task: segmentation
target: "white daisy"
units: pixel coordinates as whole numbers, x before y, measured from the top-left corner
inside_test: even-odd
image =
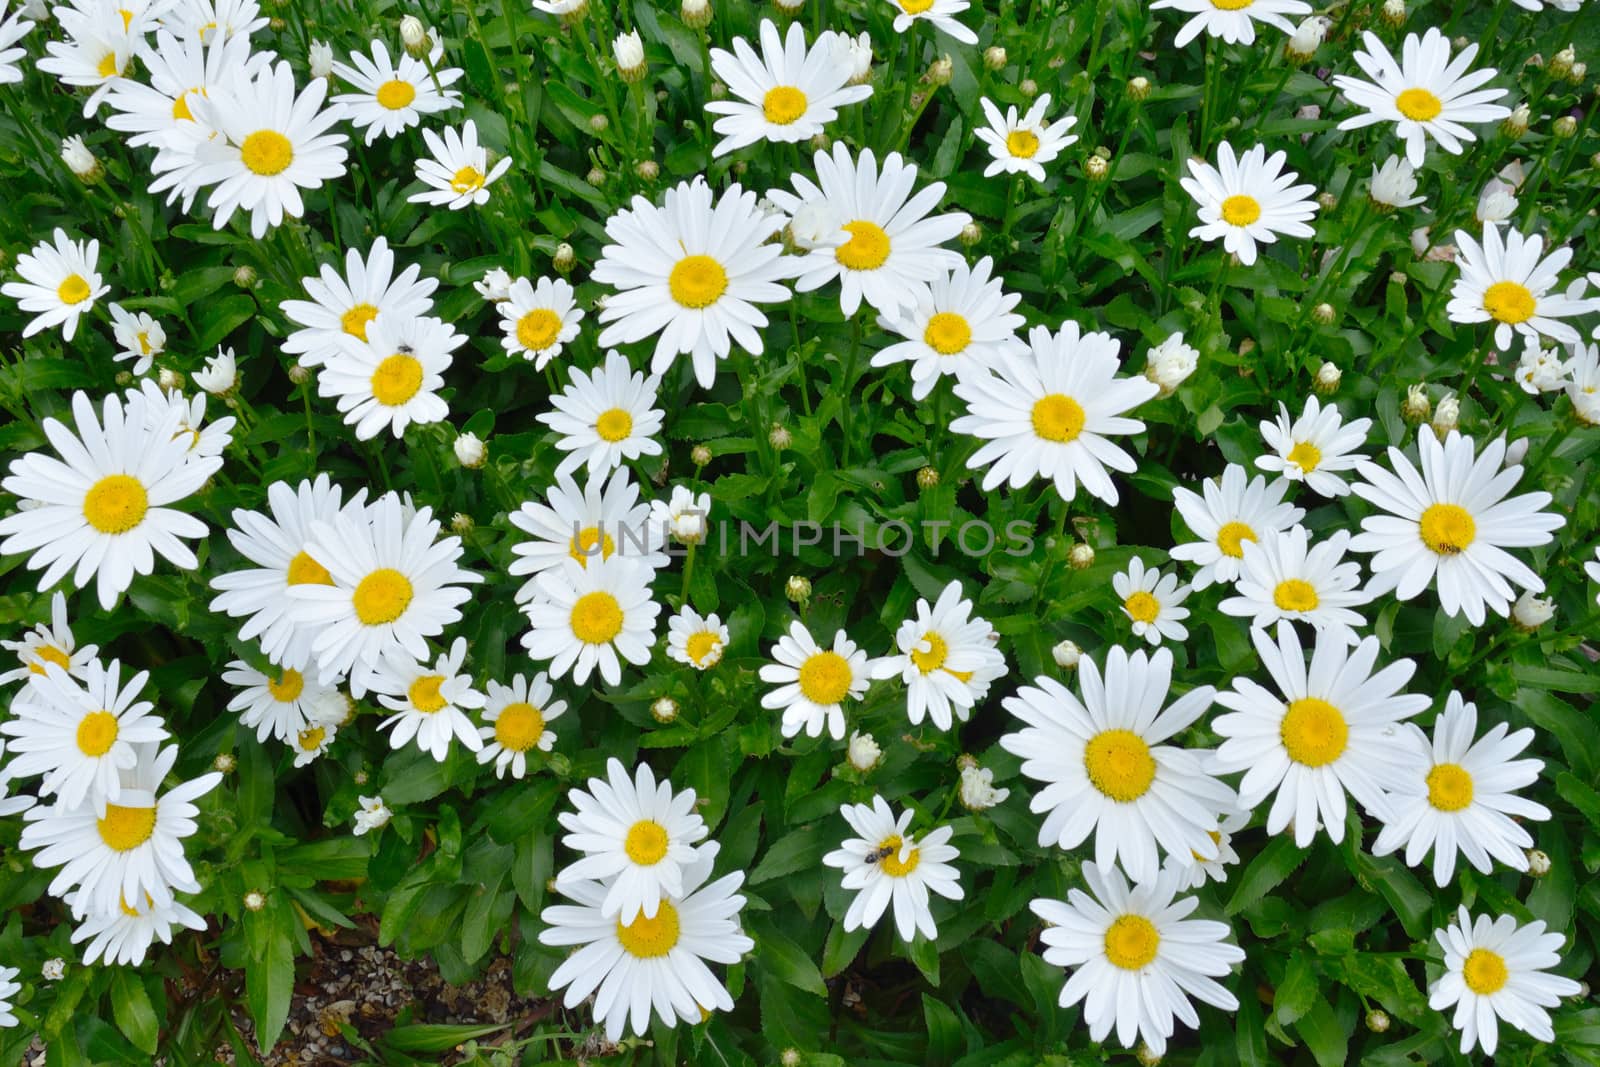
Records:
[[[1207,858],[1191,852],[1191,863],[1186,866],[1178,859],[1168,859],[1167,866],[1185,867],[1185,878],[1180,884],[1180,889],[1198,889],[1213,881],[1220,883],[1227,881],[1229,867],[1240,862],[1240,856],[1232,846],[1232,835],[1245,828],[1250,820],[1250,813],[1238,810],[1223,812],[1219,818],[1219,828],[1210,835],[1215,844],[1217,853],[1214,858]]]
[[[241,725],[255,730],[258,741],[264,742],[269,736],[290,745],[308,725],[338,723],[346,713],[344,697],[335,686],[323,684],[314,672],[309,676],[296,668],[284,668],[267,674],[240,660],[233,660],[222,674],[222,681],[239,689],[227,705],[229,711],[238,713]],[[280,600],[284,598],[282,591],[277,594]]]
[[[1481,247],[1468,233],[1458,230],[1455,234],[1461,276],[1454,282],[1446,311],[1452,321],[1463,323],[1495,321],[1494,342],[1502,350],[1510,349],[1514,333],[1530,338],[1547,337],[1562,344],[1575,344],[1581,339],[1576,328],[1558,320],[1586,313],[1594,308],[1594,302],[1580,298],[1584,281],[1576,280],[1564,294],[1551,292],[1560,271],[1568,265],[1574,252],[1566,245],[1544,256],[1544,238],[1538,234],[1526,235],[1509,226],[1503,240],[1497,225],[1487,224]]]
[[[162,14],[163,23],[171,26],[179,35],[196,37],[207,43],[219,39],[228,40],[239,38],[248,40],[249,35],[267,26],[269,20],[261,15],[259,4],[254,0],[175,0]],[[154,0],[153,7],[161,0]]]
[[[1572,348],[1572,357],[1567,363],[1570,379],[1565,385],[1565,391],[1572,404],[1575,416],[1589,426],[1600,425],[1600,345],[1579,343]]]
[[[729,641],[729,630],[716,613],[702,616],[686,605],[669,619],[667,651],[669,658],[703,671],[715,666],[721,659]]]
[[[985,177],[1006,174],[1027,173],[1034,181],[1043,182],[1046,177],[1044,164],[1054,161],[1062,150],[1080,139],[1069,132],[1077,123],[1077,117],[1069,115],[1047,125],[1045,117],[1052,99],[1050,93],[1043,93],[1020,118],[1016,106],[1010,105],[1003,116],[995,104],[985,96],[979,100],[989,126],[974,129],[975,136],[989,146],[992,159],[983,172]]]
[[[643,564],[653,571],[668,564],[668,557],[660,550],[666,537],[662,528],[651,521],[651,504],[639,502],[639,489],[627,468],[620,467],[613,471],[591,471],[581,492],[569,473],[558,471],[544,503],[526,502],[508,517],[511,523],[530,537],[511,546],[514,558],[507,571],[513,576],[534,575],[515,594],[519,604],[533,599],[537,591],[536,576],[572,560],[585,567],[593,560],[610,560],[614,555]]]
[[[1434,934],[1444,954],[1444,973],[1429,986],[1429,1006],[1440,1011],[1454,1005],[1453,1026],[1461,1031],[1460,1052],[1465,1055],[1480,1046],[1486,1056],[1494,1056],[1498,1043],[1498,1024],[1501,1019],[1543,1043],[1556,1040],[1547,1009],[1557,1006],[1563,997],[1579,996],[1583,988],[1575,980],[1545,972],[1561,963],[1558,951],[1566,942],[1566,934],[1547,931],[1543,920],[1519,925],[1514,917],[1505,914],[1491,921],[1486,914],[1474,920],[1463,903],[1454,924]]]
[[[1108,438],[1143,432],[1145,423],[1122,414],[1157,395],[1158,386],[1142,377],[1116,377],[1121,367],[1118,343],[1104,332],[1081,333],[1077,322],[1067,322],[1056,335],[1040,325],[1029,332],[1030,353],[1001,362],[991,373],[973,373],[957,383],[953,392],[967,404],[968,413],[952,421],[949,429],[986,440],[967,462],[968,469],[989,468],[981,483],[985,492],[1005,483],[1014,491],[1037,477],[1052,479],[1060,496],[1069,502],[1075,498],[1079,483],[1092,495],[1115,505],[1119,493],[1105,468],[1131,474],[1138,465]]]
[[[0,817],[6,817],[26,811],[35,805],[36,799],[33,795],[8,796],[12,776],[8,767],[0,766]],[[5,740],[0,737],[0,757],[4,757],[6,750]]]
[[[1595,560],[1585,563],[1584,568],[1585,572],[1591,581],[1596,583],[1600,583],[1600,546],[1595,549]],[[1600,601],[1600,597],[1597,597],[1597,601]]]
[[[1537,593],[1546,587],[1537,574],[1505,549],[1544,546],[1567,520],[1561,514],[1545,511],[1553,497],[1544,491],[1508,496],[1523,474],[1520,464],[1502,468],[1507,446],[1504,438],[1495,438],[1476,454],[1473,439],[1452,431],[1442,445],[1428,425],[1418,429],[1420,471],[1397,447],[1387,452],[1394,474],[1367,460],[1361,464],[1356,493],[1384,513],[1362,519],[1362,531],[1350,543],[1355,551],[1373,553],[1368,591],[1379,595],[1392,591],[1398,600],[1410,600],[1436,581],[1441,606],[1448,615],[1464,615],[1474,626],[1483,624],[1487,606],[1505,618],[1516,595],[1510,583]]]
[[[112,357],[117,361],[133,360],[132,375],[141,376],[151,368],[154,358],[165,351],[166,334],[159,322],[145,312],[129,312],[113,301],[107,306],[112,320],[113,336],[118,349]]]
[[[112,910],[86,915],[74,929],[70,939],[73,945],[88,941],[83,953],[83,964],[141,966],[153,942],[171,945],[175,931],[182,929],[201,931],[207,927],[206,919],[175,899],[159,904],[148,896],[136,898],[120,901]],[[75,902],[76,893],[66,899],[70,908]]]
[[[965,722],[982,693],[976,691],[972,681],[981,674],[984,693],[990,682],[1006,673],[1004,656],[995,646],[994,628],[987,620],[972,615],[975,604],[964,597],[960,582],[952,581],[943,589],[932,607],[924,597],[917,600],[915,616],[902,622],[894,635],[898,653],[879,660],[879,677],[899,677],[906,687],[907,713],[911,723],[918,726],[926,716],[939,730],[950,730],[955,719]]]
[[[16,61],[26,54],[26,49],[13,47],[32,29],[33,23],[26,18],[28,11],[22,7],[8,15],[7,11],[11,0],[0,0],[0,85],[16,83],[23,80],[23,69]]]
[[[380,829],[390,821],[393,813],[380,796],[358,796],[360,807],[353,815],[353,832],[355,836],[361,836],[376,829]]]
[[[376,237],[364,261],[358,249],[347,250],[344,277],[330,264],[321,265],[320,278],[306,277],[301,280],[309,300],[284,300],[278,305],[283,314],[301,327],[284,339],[283,351],[298,355],[300,364],[316,368],[344,350],[351,340],[366,342],[368,325],[381,316],[399,321],[427,315],[432,309],[431,295],[438,285],[437,279],[419,277],[420,268],[413,263],[394,275],[395,257],[383,236]]]
[[[1277,422],[1261,421],[1259,430],[1270,452],[1256,458],[1256,467],[1279,474],[1291,481],[1302,482],[1315,493],[1326,497],[1346,496],[1351,490],[1340,473],[1354,469],[1365,460],[1365,455],[1357,450],[1365,444],[1372,419],[1358,418],[1345,423],[1337,407],[1332,402],[1325,405],[1315,396],[1308,396],[1302,415],[1291,421],[1288,408],[1280,402]]]
[[[82,113],[86,118],[94,115],[113,85],[123,77],[130,65],[137,37],[112,3],[105,2],[86,9],[64,4],[58,5],[51,10],[63,33],[64,39],[45,41],[46,56],[35,63],[39,70],[52,74],[67,86],[92,90],[86,100]]]
[[[346,341],[341,352],[331,357],[317,380],[318,396],[334,397],[347,425],[354,426],[357,440],[369,440],[387,429],[399,439],[410,424],[425,425],[442,421],[449,415],[449,406],[437,393],[444,385],[443,373],[452,364],[452,353],[468,340],[440,319],[427,316],[400,318],[387,316],[367,324],[365,343]]]
[[[931,941],[938,936],[930,905],[930,893],[955,901],[965,896],[955,868],[948,862],[959,857],[959,851],[948,843],[953,833],[950,825],[936,827],[918,838],[908,831],[915,812],[908,808],[897,817],[882,796],[874,796],[871,804],[845,804],[839,811],[857,836],[845,839],[839,848],[823,856],[824,865],[843,870],[842,889],[855,892],[843,921],[845,931],[874,927],[892,903],[895,928],[901,939],[911,943],[919,933]]]
[[[476,757],[480,764],[494,763],[497,778],[504,777],[508,769],[513,778],[522,779],[527,772],[528,754],[534,750],[549,752],[553,747],[556,735],[547,726],[567,710],[566,700],[554,700],[547,674],[539,671],[530,682],[519,672],[508,687],[491,679],[487,684],[487,699],[482,715],[486,725],[478,729],[483,745]]]
[[[1311,14],[1312,6],[1300,0],[1156,0],[1148,6],[1152,10],[1173,9],[1191,16],[1174,39],[1174,46],[1181,49],[1202,32],[1230,44],[1251,45],[1255,40],[1255,23],[1259,21],[1272,26],[1287,34],[1294,34],[1296,26],[1290,18]]]
[[[305,766],[326,754],[336,739],[339,727],[337,721],[311,721],[295,734],[290,744],[294,757],[293,765],[297,768]]]
[[[426,62],[403,52],[393,60],[382,40],[373,40],[370,45],[371,57],[359,52],[350,53],[350,64],[335,62],[332,71],[359,91],[334,96],[333,103],[345,106],[346,117],[357,129],[366,131],[365,143],[370,145],[380,137],[395,137],[406,129],[417,126],[423,117],[461,106],[460,92],[449,87],[463,76],[462,69],[442,65],[444,50],[442,41],[435,41]]]
[[[35,315],[22,330],[22,338],[30,337],[46,329],[61,325],[63,341],[71,341],[76,333],[80,317],[94,306],[96,301],[110,290],[97,270],[99,240],[72,241],[60,227],[53,230],[52,242],[40,242],[29,252],[18,255],[15,269],[21,280],[0,284],[0,293],[17,300],[20,310]]]
[[[1022,299],[1020,294],[1004,292],[1002,279],[992,277],[993,260],[986,256],[971,268],[962,260],[950,272],[935,276],[928,291],[918,293],[915,303],[879,315],[879,326],[906,338],[875,353],[870,364],[877,368],[909,361],[915,401],[927,398],[942,375],[956,375],[958,380],[967,373],[1000,365],[1027,352],[1026,345],[1016,334],[1026,320],[1014,311]]]
[[[155,48],[140,42],[135,50],[148,75],[148,83],[128,78],[113,81],[105,102],[115,112],[106,118],[106,126],[130,135],[127,142],[133,147],[154,146],[159,152],[152,170],[161,177],[151,186],[152,193],[181,184],[196,163],[197,146],[217,135],[217,131],[198,122],[190,104],[195,97],[209,97],[214,90],[237,90],[261,75],[276,58],[272,52],[252,52],[247,37],[213,37],[208,44],[195,36],[175,36],[168,28],[157,29]]]
[[[760,667],[760,680],[779,686],[762,697],[761,706],[770,710],[782,709],[781,735],[791,738],[803,730],[809,737],[819,737],[825,726],[835,741],[845,738],[845,717],[841,706],[846,699],[860,700],[879,670],[885,670],[879,661],[873,661],[840,629],[834,635],[831,650],[819,646],[803,623],[796,620],[773,647],[771,655],[777,662]]]
[[[14,997],[22,990],[22,985],[15,980],[19,974],[19,968],[0,966],[0,1027],[17,1027],[18,1019],[14,1012]]]
[[[710,493],[695,493],[687,485],[673,485],[668,500],[657,499],[650,502],[651,524],[662,531],[663,536],[682,544],[699,544],[705,540],[709,530],[709,516],[712,505]]]
[[[51,596],[51,622],[38,624],[16,641],[0,640],[0,647],[16,656],[20,666],[0,674],[0,685],[18,681],[30,682],[43,677],[49,664],[54,664],[80,680],[86,678],[90,663],[95,661],[98,645],[78,646],[69,622],[65,595],[58,590]]]
[[[447,206],[452,211],[486,203],[490,195],[489,186],[508,170],[512,162],[509,156],[501,158],[490,168],[487,149],[479,144],[475,121],[467,119],[459,130],[446,126],[442,137],[427,127],[421,131],[432,157],[416,160],[416,178],[429,188],[408,197],[409,202]]]
[[[772,20],[763,18],[759,27],[760,55],[743,36],[732,38],[732,53],[716,47],[709,50],[712,68],[718,80],[727,86],[731,99],[709,101],[704,110],[722,116],[714,122],[714,131],[722,136],[712,153],[719,157],[758,142],[795,143],[811,140],[838,117],[838,108],[865,100],[873,94],[871,85],[850,85],[855,68],[841,39],[831,31],[823,33],[808,51],[802,21],[791,22],[784,37]]]
[[[137,390],[130,390],[126,395],[130,400],[136,392],[143,395],[146,402],[146,429],[153,432],[171,425],[172,433],[187,444],[185,461],[191,463],[220,460],[232,440],[232,431],[238,420],[230,414],[209,423],[205,421],[207,398],[203,391],[186,398],[176,389],[165,390],[154,380],[148,378],[141,381]],[[175,424],[169,423],[169,415],[175,416]],[[193,376],[199,381],[200,371]]]
[[[535,598],[524,608],[532,628],[521,640],[533,660],[550,661],[550,675],[556,679],[570,675],[576,684],[583,685],[597,668],[605,683],[616,686],[621,680],[621,660],[640,666],[649,662],[660,605],[652,599],[650,584],[654,571],[628,558],[591,559],[585,565],[569,558],[558,568],[539,573]]]
[[[560,355],[564,346],[575,339],[585,314],[576,304],[572,287],[563,279],[540,278],[535,284],[524,278],[517,278],[509,287],[504,298],[497,305],[503,332],[502,345],[508,353],[520,355],[534,364],[535,370],[542,370],[554,358]]]
[[[570,384],[564,392],[549,399],[556,410],[539,414],[536,418],[562,435],[556,446],[568,454],[558,466],[558,472],[569,472],[583,465],[592,473],[606,472],[642,455],[661,455],[662,447],[653,437],[662,428],[663,412],[654,406],[660,377],[633,371],[624,356],[612,349],[601,366],[587,374],[574,366],[570,372]]]
[[[1244,467],[1230,462],[1219,479],[1205,479],[1198,494],[1184,487],[1173,488],[1173,502],[1187,527],[1201,540],[1179,544],[1170,551],[1171,558],[1199,565],[1191,581],[1196,591],[1217,583],[1231,583],[1240,576],[1244,543],[1261,539],[1271,532],[1281,532],[1301,521],[1305,510],[1283,502],[1290,483],[1280,477],[1269,482],[1262,476],[1251,478]]]
[[[1137,555],[1130,559],[1127,570],[1112,576],[1113,589],[1121,600],[1123,612],[1131,621],[1134,636],[1144,638],[1150,645],[1159,645],[1165,638],[1181,643],[1187,639],[1189,631],[1181,621],[1189,616],[1190,610],[1181,606],[1192,590],[1187,585],[1180,585],[1176,574],[1166,574],[1155,568],[1147,568]]]
[[[1279,235],[1309,239],[1316,232],[1308,223],[1316,213],[1315,185],[1293,185],[1298,173],[1284,170],[1286,153],[1280,150],[1268,158],[1265,146],[1257,144],[1239,157],[1226,140],[1218,148],[1218,168],[1198,159],[1188,159],[1189,177],[1180,178],[1180,184],[1198,206],[1200,224],[1189,230],[1189,236],[1209,241],[1221,240],[1224,248],[1247,267],[1257,261],[1257,242],[1273,244]]]
[[[1360,640],[1355,629],[1365,627],[1366,619],[1355,609],[1373,600],[1372,592],[1361,589],[1360,563],[1343,560],[1351,538],[1348,531],[1338,530],[1313,546],[1309,545],[1309,531],[1297,525],[1284,532],[1267,532],[1258,540],[1244,542],[1243,568],[1236,586],[1237,595],[1223,600],[1218,607],[1226,614],[1250,619],[1253,628],[1266,628],[1284,620],[1306,623],[1318,631],[1341,637],[1351,645]]]
[[[447,760],[452,739],[459,739],[470,751],[481,751],[483,742],[466,711],[485,707],[485,695],[474,688],[471,675],[460,673],[467,649],[467,640],[458,636],[447,651],[439,654],[435,659],[418,661],[402,651],[387,650],[378,664],[368,670],[367,687],[378,694],[378,702],[393,713],[378,726],[389,731],[391,749],[402,749],[414,739],[418,747],[439,762]]]
[[[918,21],[926,22],[962,44],[972,45],[978,43],[977,35],[954,17],[966,11],[970,6],[969,0],[887,0],[896,10],[893,25],[895,32],[905,34]]]

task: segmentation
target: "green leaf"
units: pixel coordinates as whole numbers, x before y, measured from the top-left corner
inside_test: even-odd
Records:
[[[1305,859],[1307,853],[1297,847],[1290,836],[1280,835],[1272,840],[1244,870],[1224,910],[1230,915],[1234,915],[1253,904],[1286,879]]]
[[[827,996],[827,991],[822,974],[809,955],[797,944],[768,923],[753,926],[757,949],[757,960],[759,965],[789,985],[821,997]]]
[[[295,972],[293,946],[289,938],[276,930],[268,939],[263,956],[247,961],[245,967],[246,1000],[256,1028],[258,1047],[264,1052],[276,1043],[286,1023],[292,997]]]
[[[382,1043],[394,1050],[411,1053],[431,1053],[448,1052],[467,1041],[489,1036],[506,1029],[510,1023],[484,1025],[474,1024],[417,1024],[397,1026],[386,1032],[382,1038]]]
[[[950,1007],[924,993],[921,998],[925,1023],[928,1033],[928,1048],[925,1062],[933,1067],[941,1067],[952,1062],[961,1053],[965,1044],[960,1020]]]
[[[1296,1030],[1320,1067],[1345,1067],[1348,1048],[1348,1035],[1341,1025],[1328,1001],[1320,998],[1311,1010],[1298,1020]]]
[[[1307,956],[1297,951],[1290,956],[1284,978],[1275,990],[1273,1003],[1274,1015],[1278,1023],[1285,1026],[1294,1023],[1311,1010],[1319,995],[1319,978]]]
[[[820,862],[822,856],[836,841],[824,833],[820,826],[810,825],[791,832],[774,842],[749,876],[748,884],[753,886],[802,870],[815,868]]]
[[[111,988],[112,1008],[117,1027],[134,1045],[145,1052],[155,1054],[158,1048],[160,1026],[156,1013],[137,971],[119,966],[114,972]]]

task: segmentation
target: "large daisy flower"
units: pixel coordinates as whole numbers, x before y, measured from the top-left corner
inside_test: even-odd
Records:
[[[555,410],[539,414],[536,418],[562,435],[556,446],[568,454],[557,467],[558,472],[568,472],[585,465],[591,473],[604,473],[642,455],[661,455],[662,445],[652,437],[662,428],[664,412],[655,407],[660,377],[633,371],[626,358],[614,350],[608,352],[604,364],[588,373],[572,367],[570,384],[563,393],[550,397]]]
[[[209,97],[213,91],[232,89],[252,81],[269,68],[276,57],[270,52],[252,52],[247,37],[214,37],[206,43],[197,36],[175,36],[168,28],[157,29],[155,48],[144,45],[137,49],[138,58],[146,68],[149,84],[125,77],[112,82],[105,102],[113,112],[105,121],[109,128],[129,134],[128,144],[135,147],[156,146],[162,159],[156,171],[184,171],[195,162],[194,149],[216,132],[209,127],[199,127],[190,104],[195,97]]]
[[[1003,280],[992,276],[993,260],[986,256],[971,268],[963,261],[933,279],[929,290],[919,293],[915,303],[880,315],[879,325],[905,338],[875,353],[870,364],[879,368],[909,361],[913,398],[920,401],[929,395],[942,375],[961,375],[985,368],[994,368],[1026,352],[1026,346],[1016,333],[1024,324],[1024,317],[1014,312],[1021,300],[1020,294],[1004,292]]]
[[[1181,543],[1170,551],[1171,558],[1199,565],[1191,584],[1196,591],[1217,583],[1230,583],[1239,577],[1244,556],[1243,544],[1260,540],[1272,532],[1281,532],[1299,522],[1305,511],[1283,501],[1290,483],[1281,477],[1269,483],[1263,476],[1251,478],[1243,466],[1229,463],[1219,479],[1205,479],[1198,494],[1184,487],[1173,488],[1173,502],[1185,524],[1201,540]]]
[[[759,668],[760,680],[778,686],[761,697],[762,707],[773,710],[782,709],[782,736],[792,737],[804,730],[808,737],[817,737],[826,728],[835,740],[845,739],[845,719],[842,706],[846,699],[858,700],[865,694],[873,678],[891,673],[892,668],[884,668],[880,661],[873,661],[841,629],[835,633],[831,649],[820,646],[803,623],[797,620],[771,650],[776,662]]]
[[[641,666],[649,662],[660,605],[652,598],[650,582],[655,572],[634,560],[617,557],[580,563],[569,558],[558,568],[539,573],[535,598],[524,608],[532,628],[521,640],[533,660],[550,661],[550,675],[558,679],[570,674],[574,682],[582,686],[596,669],[607,684],[616,685],[621,681],[621,661]]]
[[[425,425],[442,421],[449,415],[449,406],[437,393],[444,385],[443,372],[451,366],[454,351],[466,343],[467,338],[436,317],[424,316],[375,320],[367,324],[365,344],[350,341],[331,359],[317,380],[319,396],[337,398],[337,406],[347,424],[354,427],[357,440],[369,440],[387,429],[399,439],[410,424]]]
[[[420,277],[420,268],[412,263],[395,275],[395,257],[384,237],[377,236],[365,258],[355,247],[346,251],[344,276],[330,264],[321,264],[319,277],[305,277],[301,281],[309,300],[284,300],[278,306],[285,316],[300,326],[283,341],[283,351],[298,355],[300,364],[313,368],[326,362],[354,342],[367,342],[367,326],[380,317],[399,321],[427,315],[432,309],[431,295],[438,285],[437,279]]]
[[[893,23],[894,32],[905,34],[918,22],[925,22],[960,43],[970,45],[977,44],[978,36],[954,17],[966,11],[970,6],[969,0],[887,0],[896,11]]]
[[[1594,302],[1579,298],[1584,286],[1582,279],[1574,281],[1565,294],[1552,292],[1560,272],[1572,259],[1573,249],[1563,246],[1544,256],[1544,238],[1538,234],[1526,235],[1509,226],[1503,239],[1496,224],[1486,224],[1482,246],[1463,230],[1455,233],[1461,276],[1454,282],[1446,311],[1452,321],[1464,323],[1495,322],[1494,344],[1503,351],[1511,348],[1514,333],[1535,342],[1541,336],[1565,344],[1575,344],[1581,339],[1577,329],[1559,320],[1593,311]]]
[[[1543,920],[1520,926],[1511,915],[1472,917],[1464,904],[1459,907],[1457,922],[1434,934],[1444,954],[1445,972],[1429,986],[1429,1005],[1437,1011],[1455,1006],[1452,1025],[1461,1031],[1460,1051],[1464,1056],[1479,1046],[1485,1055],[1494,1056],[1498,1042],[1498,1024],[1501,1019],[1543,1043],[1556,1040],[1547,1009],[1557,1006],[1563,997],[1579,996],[1582,988],[1576,980],[1544,972],[1560,963],[1558,951],[1567,940],[1564,933],[1547,931]]]
[[[511,546],[514,557],[507,572],[514,576],[533,575],[515,594],[520,603],[529,601],[537,594],[536,576],[572,560],[585,567],[593,560],[607,561],[616,554],[656,570],[666,565],[669,557],[662,551],[666,532],[651,520],[651,504],[639,501],[639,488],[625,466],[612,471],[593,471],[581,490],[568,472],[559,472],[543,503],[526,502],[508,517],[513,525],[530,537]]]
[[[1355,609],[1369,602],[1374,594],[1361,588],[1360,564],[1343,559],[1351,538],[1348,531],[1338,530],[1313,546],[1309,542],[1309,531],[1296,525],[1285,532],[1266,532],[1260,539],[1243,542],[1243,568],[1236,587],[1237,595],[1223,600],[1218,607],[1226,614],[1250,619],[1254,628],[1267,628],[1283,620],[1306,623],[1317,630],[1341,636],[1351,645],[1358,641],[1356,629],[1366,626],[1366,619]]]
[[[1296,28],[1291,18],[1310,14],[1313,8],[1303,0],[1156,0],[1148,6],[1153,10],[1173,9],[1191,16],[1178,33],[1174,41],[1175,47],[1182,48],[1202,32],[1230,44],[1251,45],[1255,40],[1255,25],[1258,21],[1274,27],[1287,34],[1293,34]]]
[[[366,130],[365,143],[370,145],[381,136],[392,137],[419,124],[423,115],[431,115],[461,106],[460,92],[449,87],[463,76],[462,69],[442,65],[444,50],[442,41],[435,41],[426,61],[403,53],[393,60],[382,41],[371,41],[371,57],[359,52],[350,53],[350,64],[335,62],[332,71],[358,91],[335,96],[332,101],[345,107],[347,117],[358,130]]]
[[[855,68],[843,40],[830,31],[823,34],[809,51],[806,46],[803,22],[791,22],[783,38],[773,21],[763,18],[759,27],[760,55],[741,37],[732,38],[732,52],[713,47],[710,52],[712,69],[734,99],[707,102],[706,111],[720,116],[713,127],[722,137],[713,150],[718,157],[757,142],[790,143],[809,141],[838,116],[838,108],[865,100],[872,95],[871,85],[850,85]]]
[[[467,119],[459,131],[452,127],[445,128],[442,137],[426,126],[421,131],[432,157],[419,158],[416,163],[416,176],[427,188],[410,196],[408,202],[447,206],[452,211],[486,203],[490,195],[489,186],[508,170],[513,160],[509,156],[501,158],[491,167],[488,161],[488,150],[479,143],[475,120]]]
[[[959,857],[959,851],[948,843],[954,833],[949,825],[936,827],[918,838],[908,828],[916,812],[908,808],[897,817],[883,797],[875,795],[871,804],[844,804],[839,811],[857,836],[845,839],[839,848],[823,856],[823,864],[843,871],[842,889],[855,892],[842,922],[845,931],[873,927],[892,904],[895,929],[903,941],[912,942],[919,933],[930,940],[937,938],[937,928],[930,905],[930,893],[956,901],[964,896],[956,869],[948,862]]]
[[[63,341],[72,341],[81,316],[92,308],[97,300],[109,291],[97,269],[99,242],[92,239],[86,242],[70,240],[63,229],[55,228],[51,242],[41,242],[29,252],[18,255],[15,270],[22,280],[0,284],[0,293],[17,300],[20,310],[35,315],[22,330],[22,338],[30,337],[48,328],[61,325]]]
[[[1279,234],[1307,239],[1315,234],[1308,222],[1316,213],[1315,186],[1293,184],[1299,175],[1283,168],[1287,153],[1279,151],[1268,157],[1264,145],[1257,144],[1238,157],[1230,144],[1224,141],[1218,148],[1218,167],[1194,158],[1188,161],[1189,177],[1180,178],[1180,184],[1198,205],[1200,224],[1189,231],[1189,236],[1209,241],[1222,240],[1224,248],[1247,267],[1257,261],[1257,243],[1275,243]]]
[[[58,4],[51,11],[63,32],[63,39],[45,41],[46,57],[37,60],[37,68],[58,78],[64,85],[91,90],[83,106],[83,117],[92,117],[111,89],[128,71],[139,36],[132,32],[132,19],[126,24],[115,6],[108,2],[84,7]],[[141,18],[139,34],[146,26]]]

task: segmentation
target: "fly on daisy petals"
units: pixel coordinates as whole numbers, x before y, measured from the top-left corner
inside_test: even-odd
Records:
[[[845,931],[873,927],[892,905],[894,926],[901,939],[910,943],[919,934],[931,940],[939,936],[930,905],[930,894],[958,901],[965,895],[956,870],[949,862],[959,857],[958,849],[948,844],[953,832],[950,826],[939,826],[917,837],[908,829],[916,812],[908,808],[897,817],[882,796],[874,796],[870,804],[844,805],[839,812],[858,836],[844,840],[840,848],[823,855],[823,864],[843,871],[842,888],[855,891],[842,923]]]

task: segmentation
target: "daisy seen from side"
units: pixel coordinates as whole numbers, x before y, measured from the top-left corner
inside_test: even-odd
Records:
[[[50,622],[36,624],[31,630],[24,632],[20,640],[0,640],[0,647],[17,657],[19,665],[0,674],[0,685],[18,681],[29,682],[43,677],[49,665],[54,664],[78,679],[85,679],[90,664],[95,661],[99,646],[92,645],[79,646],[72,631],[65,594],[57,590],[50,599]]]

